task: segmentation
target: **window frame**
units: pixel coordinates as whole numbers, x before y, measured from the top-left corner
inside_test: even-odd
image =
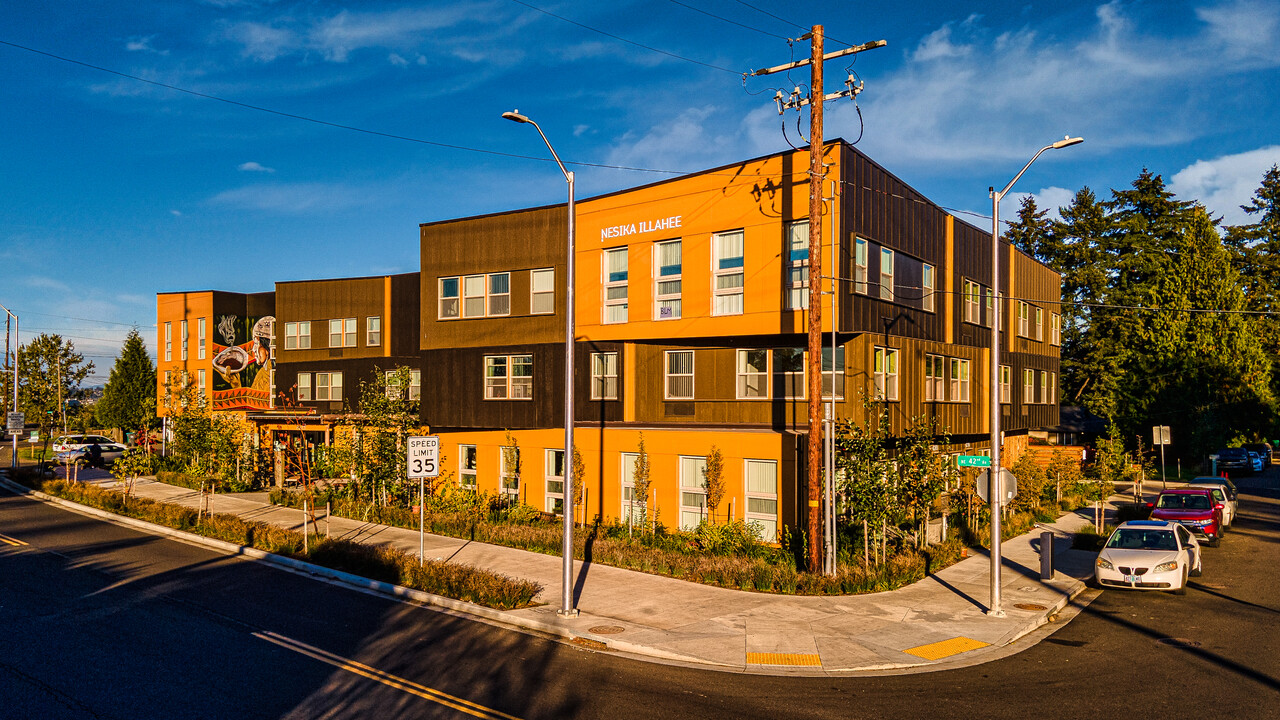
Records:
[[[682,317],[683,263],[683,247],[682,238],[678,238],[653,242],[653,275],[654,279],[653,292],[653,321],[677,320]],[[664,248],[673,245],[679,246],[679,264],[663,266],[660,259]],[[676,283],[679,288],[677,292],[661,293],[663,283]],[[677,267],[676,273],[666,273],[664,268]],[[671,310],[666,316],[662,315],[664,310]]]
[[[205,394],[207,386],[207,376],[205,368],[199,368],[197,371],[197,386],[198,390],[201,395]]]
[[[202,360],[206,359],[207,351],[206,345],[207,341],[207,324],[205,316],[197,318],[197,359]]]
[[[356,317],[349,318],[334,318],[328,320],[329,326],[328,339],[330,348],[337,348],[356,347]],[[338,339],[338,344],[334,343],[335,335]],[[338,328],[336,333],[334,327]]]
[[[1018,301],[1017,320],[1018,320],[1017,335],[1024,338],[1030,338],[1030,304],[1024,301]]]
[[[739,229],[712,234],[712,316],[743,315],[745,308],[745,230]],[[723,242],[736,237],[740,251],[739,255],[726,257],[722,254]],[[722,279],[732,280],[736,276],[737,284],[727,288],[720,287]],[[722,309],[722,301],[730,305],[732,298],[736,298],[736,308]],[[731,264],[725,267],[725,261]],[[736,259],[737,265],[732,264]]]
[[[883,346],[874,346],[873,357],[873,369],[875,398],[877,401],[894,402],[899,400],[899,349]],[[888,392],[891,386],[892,393]]]
[[[343,380],[343,371],[318,371],[314,373],[315,381],[313,386],[314,394],[314,400],[318,402],[339,402],[343,400],[344,385]],[[322,377],[324,378],[325,397],[321,397]]]
[[[982,325],[981,305],[982,285],[972,280],[964,279],[962,285],[963,311],[962,318],[964,322],[977,325]]]
[[[922,291],[921,306],[924,311],[932,313],[936,311],[935,292],[934,288],[936,281],[936,270],[933,265],[926,263],[922,263]]]
[[[1043,308],[1034,305],[1034,326],[1035,330],[1034,339],[1043,343],[1044,337]]]
[[[564,449],[554,448],[544,448],[544,511],[557,515],[562,515],[564,511],[564,485],[568,478],[569,471]],[[554,458],[558,455],[561,459],[561,475],[554,475],[555,462]],[[554,492],[551,485],[557,481],[560,485],[560,492]],[[555,500],[559,501],[560,507],[559,511],[554,510]]]
[[[838,344],[836,348],[836,355],[829,364],[828,359],[831,348],[828,344],[823,346],[821,359],[819,364],[822,386],[822,399],[827,401],[836,400],[845,400],[845,393],[847,366],[846,347]],[[832,364],[835,369],[835,387],[828,389],[827,384],[832,380]]]
[[[971,364],[968,359],[958,358],[949,358],[948,369],[948,377],[949,401],[955,403],[970,403]]]
[[[629,318],[629,246],[607,248],[602,251],[602,324],[617,324],[626,323]],[[617,273],[610,271],[610,261],[611,257],[622,257],[624,268],[621,272],[621,279],[613,279]],[[609,298],[610,291],[616,291],[622,289],[622,297]],[[619,307],[621,317],[610,318],[610,312],[616,312]]]
[[[855,236],[854,281],[854,293],[869,294],[869,241],[864,238]]]
[[[639,453],[620,452],[620,520],[629,525],[633,523],[637,511],[643,511],[647,506],[647,498],[637,501],[635,497],[634,469],[639,457]]]
[[[1029,368],[1023,368],[1023,394],[1022,401],[1024,406],[1027,405],[1035,404],[1035,383],[1034,370]]]
[[[807,359],[807,349],[783,347],[770,349],[770,372],[771,381],[781,387],[781,399],[806,401],[808,388],[807,375],[808,364]],[[799,370],[788,370],[778,362],[779,357],[785,353],[792,360],[799,358]],[[798,395],[792,393],[793,387],[799,387],[800,391]]]
[[[519,502],[522,480],[520,447],[499,446],[499,466],[498,497],[504,497],[509,496]],[[514,454],[514,469],[508,467],[508,451]]]
[[[555,314],[555,302],[556,291],[555,282],[555,267],[539,268],[530,270],[530,315],[545,314]],[[550,274],[550,289],[538,290],[539,277],[545,277]],[[537,309],[539,299],[545,299],[546,295],[550,297],[550,309],[541,310]]]
[[[460,295],[461,300],[460,315],[461,319],[471,319],[487,317],[488,309],[487,296],[488,284],[487,275],[483,273],[461,276]],[[468,311],[469,302],[478,302],[480,310],[477,314]],[[469,281],[474,281],[470,284],[478,283],[479,293],[472,292],[468,288]]]
[[[1050,345],[1055,346],[1061,346],[1061,322],[1062,316],[1058,313],[1051,313],[1051,324]]]
[[[771,395],[770,389],[772,375],[771,371],[772,359],[772,353],[770,349],[740,348],[735,351],[735,399],[742,400],[769,400]],[[749,353],[763,353],[765,362],[763,372],[757,369],[750,372],[744,369],[746,359]],[[750,388],[749,378],[756,378],[763,386],[762,394],[750,394],[744,391]]]
[[[787,226],[787,255],[784,261],[783,287],[784,287],[783,309],[793,311],[807,310],[809,306],[810,259],[809,254],[808,232],[809,220],[791,221]],[[801,227],[804,235],[798,236],[804,240],[800,245],[796,244],[797,234]],[[796,281],[796,277],[803,278]]]
[[[381,345],[381,316],[366,316],[366,347],[376,347]]]
[[[484,400],[516,400],[525,401],[533,399],[533,353],[517,353],[506,355],[484,355],[483,376]],[[521,365],[528,365],[529,375],[517,375],[515,371],[517,362]],[[501,360],[502,376],[490,375],[490,369],[499,367],[497,360]],[[516,385],[527,388],[526,395],[516,396]],[[501,388],[504,395],[496,396],[490,390]],[[498,377],[502,378],[501,384],[489,381]],[[527,378],[528,381],[521,379],[518,383],[516,378]]]
[[[299,372],[296,377],[295,386],[295,397],[297,402],[312,402],[314,397],[312,378],[312,372]]]
[[[172,362],[172,322],[167,320],[164,324],[164,343],[165,347],[164,352],[164,360]]]
[[[180,321],[180,349],[182,361],[187,361],[189,357],[189,333],[188,320],[184,319]]]
[[[678,469],[680,500],[679,515],[680,529],[688,531],[696,529],[701,522],[706,519],[709,508],[706,503],[707,497],[707,490],[705,474],[706,468],[706,457],[694,455],[678,455]],[[701,465],[701,472],[696,484],[686,484],[686,460],[691,461],[694,467]],[[698,514],[698,521],[690,526],[686,525],[686,515]],[[693,504],[687,504],[686,500],[690,498],[702,498]]]
[[[509,271],[485,273],[485,317],[506,317],[511,315],[511,280]],[[494,288],[494,282],[501,278],[505,280],[506,288],[505,292],[497,292]],[[502,313],[494,309],[495,302],[502,302],[506,302],[506,310]]]
[[[461,291],[462,283],[461,276],[446,276],[438,278],[437,309],[437,320],[456,320],[462,318],[461,309]],[[453,313],[449,314],[445,312],[446,302],[453,302]],[[445,286],[447,282],[453,282],[453,287],[451,294],[446,294]]]
[[[896,301],[895,272],[896,253],[893,249],[881,246],[879,276],[880,289],[879,294],[880,299],[892,302]]]
[[[474,490],[478,490],[478,447],[474,444],[458,444],[458,459],[459,487]],[[467,482],[468,476],[471,481]]]
[[[607,351],[605,352],[592,352],[591,357],[591,400],[598,401],[619,400],[619,380],[618,365],[619,353],[615,351]],[[612,393],[609,392],[609,379],[612,379]],[[610,358],[612,362],[612,374],[608,366]],[[600,361],[604,361],[604,368],[600,366]]]
[[[693,349],[681,350],[664,350],[663,379],[664,401],[690,401],[696,399],[696,355]],[[687,354],[689,358],[689,373],[671,373],[671,361],[672,355]],[[671,380],[685,377],[689,377],[689,395],[673,395],[671,391]]]
[[[746,522],[758,522],[765,526],[765,534],[762,540],[769,543],[776,543],[779,523],[779,513],[780,501],[778,489],[778,461],[769,459],[743,458],[743,484],[744,498],[743,517]],[[772,466],[773,484],[774,488],[772,493],[768,493],[751,489],[751,467],[753,463]],[[753,499],[774,503],[774,510],[772,515],[751,509]],[[773,532],[770,536],[768,523],[772,523]]]
[[[999,390],[1000,404],[1011,404],[1012,400],[1012,367],[1009,365],[999,365]]]
[[[925,353],[925,390],[924,394],[925,402],[946,402],[945,357],[937,354]]]

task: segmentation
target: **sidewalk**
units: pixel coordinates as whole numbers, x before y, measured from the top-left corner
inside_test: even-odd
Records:
[[[1092,554],[1070,549],[1069,534],[1092,520],[1085,513],[1067,515],[1045,529],[1055,530],[1055,577],[1048,582],[1039,580],[1039,529],[1003,543],[1002,602],[1007,617],[997,619],[984,614],[989,594],[989,555],[972,556],[910,586],[893,591],[857,596],[787,596],[732,590],[584,562],[574,563],[579,618],[560,618],[562,565],[560,557],[428,534],[425,556],[473,565],[542,584],[536,607],[498,613],[497,623],[568,637],[588,646],[652,658],[729,670],[778,674],[823,674],[965,664],[998,658],[1011,643],[1045,623],[1085,587],[1082,580],[1092,574]],[[211,496],[211,510],[301,530],[302,512],[268,504],[263,493]],[[334,517],[329,524],[334,538],[389,544],[415,556],[419,548],[418,532]],[[198,492],[143,479],[135,485],[135,495],[196,508]],[[496,611],[476,612],[492,623]],[[314,531],[325,532],[324,519]],[[108,476],[95,481],[112,484]]]

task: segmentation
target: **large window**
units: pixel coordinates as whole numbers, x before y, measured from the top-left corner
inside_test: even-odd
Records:
[[[1051,316],[1051,330],[1050,341],[1051,345],[1057,346],[1061,344],[1061,315],[1054,312]]]
[[[343,374],[339,372],[316,372],[315,377],[315,401],[341,401],[343,397]]]
[[[485,356],[485,399],[532,399],[533,365],[532,355],[513,355],[509,356]]]
[[[676,319],[681,317],[682,263],[682,244],[680,239],[656,243],[654,251],[655,293],[654,320]]]
[[[296,399],[299,401],[310,401],[313,399],[312,390],[312,373],[298,373],[296,383]]]
[[[983,324],[989,327],[993,327],[995,316],[995,294],[993,289],[984,287],[983,289],[986,299],[986,315]]]
[[[604,323],[625,323],[628,319],[628,248],[622,247],[605,250],[603,257],[604,293]]]
[[[462,278],[463,294],[463,317],[469,318],[476,317],[484,317],[486,304],[485,298],[486,277],[482,275],[470,275]]]
[[[715,253],[713,272],[713,297],[713,315],[728,315],[743,314],[744,278],[744,232],[738,231],[717,234],[713,238]]]
[[[1038,396],[1040,403],[1044,404],[1049,402],[1049,375],[1048,371],[1039,371],[1040,391]]]
[[[950,361],[950,401],[966,403],[970,401],[970,360],[953,358]]]
[[[1035,403],[1035,385],[1034,370],[1028,369],[1024,369],[1023,374],[1023,394],[1022,401],[1024,405]]]
[[[925,402],[941,402],[946,401],[944,379],[944,358],[939,355],[925,354]]]
[[[922,270],[921,295],[922,309],[932,313],[935,309],[935,270],[934,266],[928,264],[924,264]]]
[[[439,319],[451,319],[460,317],[460,279],[456,277],[439,278],[439,310],[438,315]]]
[[[346,347],[356,347],[356,318],[352,318],[334,319],[329,320],[329,347],[333,348]]]
[[[738,399],[769,398],[769,351],[764,349],[738,349],[736,353],[737,358],[736,365],[737,388],[736,395]]]
[[[618,352],[606,352],[604,353],[593,353],[591,357],[592,376],[591,393],[591,400],[618,400]]]
[[[636,495],[634,482],[635,470],[639,457],[637,453],[621,453],[621,497],[622,501],[621,512],[621,520],[629,525],[640,520],[646,506],[645,498]]]
[[[777,542],[778,508],[777,475],[777,465],[775,461],[746,459],[745,464],[745,485],[747,503],[745,517],[748,522],[758,523],[763,527],[762,539],[767,542]]]
[[[874,347],[873,369],[875,388],[875,398],[879,400],[898,401],[898,350],[892,348]]]
[[[1056,372],[1051,372],[1050,375],[1048,387],[1049,392],[1048,401],[1049,404],[1057,404],[1057,376]]]
[[[366,346],[373,347],[381,345],[381,320],[380,316],[370,316],[366,318]]]
[[[880,259],[880,299],[895,300],[895,255],[894,251],[888,248],[881,248]]]
[[[1001,365],[999,369],[999,385],[1000,403],[1005,404],[1011,403],[1011,390],[1012,374],[1011,367],[1007,365]]]
[[[784,283],[784,308],[791,310],[804,309],[808,307],[809,295],[809,222],[804,221],[791,223],[788,227],[789,240],[788,247],[788,254],[785,271],[786,275]]]
[[[845,351],[843,346],[837,346],[835,350],[835,366],[834,370],[835,382],[835,399],[844,399],[845,373]],[[828,346],[824,346],[822,352],[822,360],[821,364],[822,374],[822,392],[824,399],[831,399],[832,391],[832,349]]]
[[[565,456],[565,451],[557,449],[546,449],[545,454],[545,512],[559,515],[564,512]]]
[[[477,484],[478,458],[476,445],[459,445],[458,459],[459,467],[459,482],[462,487],[476,490]]]
[[[188,332],[188,321],[184,319],[181,321],[180,330],[181,352],[181,360],[186,361],[188,357],[189,336]]]
[[[555,312],[555,272],[553,268],[531,270],[531,291],[530,310],[531,314],[550,314]]]
[[[1037,341],[1043,341],[1044,337],[1043,329],[1043,309],[1038,307],[1034,308],[1034,336]]]
[[[981,286],[977,283],[970,280],[964,280],[963,285],[963,318],[964,322],[976,324],[980,323]]]
[[[1018,305],[1018,325],[1017,334],[1021,337],[1030,337],[1030,304],[1019,300]]]
[[[862,238],[855,238],[855,292],[865,294],[869,292],[868,283],[868,261],[869,248],[868,241]]]
[[[692,400],[694,396],[694,351],[690,350],[665,351],[665,375],[664,379],[665,395],[666,400]]]
[[[783,398],[788,399],[805,399],[807,390],[806,375],[805,351],[800,348],[780,348],[773,350],[772,354],[773,364],[773,371],[779,382]]]
[[[200,317],[197,321],[197,359],[201,360],[206,359],[207,327],[206,318]]]
[[[284,341],[286,350],[300,349],[309,349],[311,346],[311,321],[302,321],[300,322],[288,322],[284,323],[285,333]]]
[[[488,296],[487,300],[488,304],[487,315],[492,316],[505,316],[510,314],[511,303],[510,298],[510,273],[503,272],[489,274],[487,278]]]
[[[681,530],[694,530],[705,518],[707,509],[706,500],[706,482],[705,478],[706,458],[699,456],[681,456],[679,460],[680,464],[680,485],[681,493],[680,524]]]
[[[409,369],[409,385],[407,398],[400,389],[397,372],[392,370],[385,371],[386,389],[387,397],[393,399],[403,398],[412,401],[420,400],[421,391],[421,369]]]
[[[164,322],[164,361],[172,361],[172,326],[171,322]]]

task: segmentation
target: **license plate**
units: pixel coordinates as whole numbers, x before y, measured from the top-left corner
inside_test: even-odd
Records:
[[[1140,576],[1132,575],[1125,575],[1123,580],[1127,583],[1138,583],[1140,580]]]

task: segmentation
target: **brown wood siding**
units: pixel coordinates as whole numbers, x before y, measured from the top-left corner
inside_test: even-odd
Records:
[[[564,295],[567,249],[567,209],[563,205],[421,225],[420,346],[423,350],[495,346],[517,341],[533,344],[564,341]],[[504,317],[439,319],[439,278],[510,271],[511,314]],[[556,289],[554,314],[529,315],[531,270],[555,268]]]
[[[396,308],[403,307],[406,299],[396,297],[396,289],[417,283],[417,273],[391,276],[393,317],[386,317],[386,276],[277,283],[276,317],[277,357],[279,361],[292,363],[339,359],[385,357],[387,343],[398,334],[417,333],[413,326],[403,330],[399,323],[404,322]],[[356,346],[330,348],[328,320],[356,318]],[[284,323],[311,321],[311,349],[286,351]],[[380,317],[382,327],[382,341],[376,346],[367,345],[367,317]],[[407,351],[394,347],[392,352],[401,355],[417,354],[415,346]],[[411,313],[406,320],[417,320]],[[411,295],[407,301],[417,305]]]
[[[360,412],[361,383],[374,379],[378,373],[404,366],[420,369],[419,360],[416,356],[378,357],[332,359],[301,362],[277,362],[275,379],[277,392],[285,397],[284,407],[298,406],[304,408],[313,408],[322,414],[341,412],[344,408],[354,412]],[[341,372],[343,376],[343,399],[339,401],[296,401],[297,375],[303,372]],[[313,379],[312,393],[314,398],[315,387]],[[282,406],[277,396],[277,408]]]
[[[390,342],[390,354],[398,356],[418,356],[421,346],[418,336],[420,329],[420,294],[421,290],[420,273],[416,272],[391,276],[391,287],[392,293],[391,304],[392,312],[390,318],[383,318],[384,334],[389,336],[386,342]]]

